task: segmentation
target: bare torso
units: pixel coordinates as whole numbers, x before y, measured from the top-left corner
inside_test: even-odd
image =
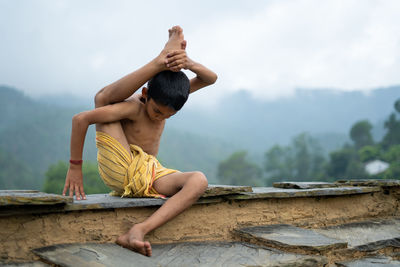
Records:
[[[127,119],[121,120],[121,124],[126,137],[129,144],[137,145],[142,148],[145,152],[154,156],[157,156],[159,148],[161,136],[165,125],[165,120],[161,121],[152,121],[147,114],[145,109],[144,104],[140,99],[140,95],[135,95],[130,98],[126,101],[132,102],[133,105],[139,105],[140,108],[135,121]]]

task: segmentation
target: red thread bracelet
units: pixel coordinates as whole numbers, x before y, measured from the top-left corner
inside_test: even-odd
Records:
[[[72,164],[79,165],[81,165],[82,164],[83,160],[72,160],[71,158],[69,162]]]

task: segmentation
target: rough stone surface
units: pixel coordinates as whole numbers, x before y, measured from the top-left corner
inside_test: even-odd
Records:
[[[339,267],[396,267],[400,266],[400,261],[394,260],[390,257],[371,257],[369,258],[365,258],[352,261],[342,262],[337,263],[335,264]]]
[[[278,224],[282,223],[315,228],[367,220],[374,218],[394,216],[398,214],[399,200],[395,193],[386,194],[381,191],[371,194],[358,194],[328,197],[276,198],[262,198],[243,200],[222,199],[221,202],[195,205],[166,224],[146,236],[147,240],[153,244],[177,242],[224,241],[232,239],[232,230],[246,226]],[[128,231],[133,224],[141,222],[155,212],[157,206],[147,207],[88,210],[81,210],[65,212],[52,212],[46,211],[42,214],[32,214],[28,212],[18,215],[0,217],[0,261],[7,262],[11,261],[36,260],[35,256],[31,253],[31,249],[41,247],[64,243],[113,243],[118,236]],[[400,188],[391,188],[393,192],[400,191]]]
[[[307,197],[335,196],[349,195],[362,194],[381,191],[381,187],[348,187],[326,188],[304,189],[285,189],[269,187],[254,187],[253,192],[249,193],[244,193],[237,195],[231,196],[227,196],[227,198],[232,199],[245,199],[268,198],[284,198]]]
[[[285,224],[275,224],[277,225],[256,226],[254,227],[242,228],[236,231],[242,236],[247,239],[259,241],[266,245],[272,245],[275,247],[281,248],[298,249],[316,251],[322,251],[347,247],[347,243],[337,239],[327,237],[312,230],[297,227]]]
[[[0,266],[3,267],[49,267],[51,266],[45,263],[41,262],[36,261],[38,262],[28,262],[14,263],[2,264],[0,261]]]
[[[341,240],[348,243],[349,248],[355,249],[361,251],[374,251],[386,247],[400,247],[400,218],[391,218],[393,219],[379,220],[373,220],[339,225],[320,229],[315,229],[315,231],[329,237]]]
[[[183,243],[160,245],[153,246],[153,258],[159,262],[161,266],[250,266],[291,266],[293,267],[300,266],[304,267],[309,266],[324,266],[327,262],[327,258],[321,257],[311,256],[287,253],[281,251],[244,243],[234,242],[200,242],[196,243]]]
[[[341,186],[374,186],[389,187],[393,187],[400,186],[400,180],[389,180],[391,179],[383,180],[382,180],[362,179],[358,180],[339,180],[334,183],[336,183]]]
[[[24,191],[18,190],[14,191],[10,190],[0,191],[0,206],[4,206],[27,205],[51,205],[63,203],[70,203],[74,200],[72,198],[65,196],[34,191],[35,192],[29,191]]]
[[[86,266],[161,266],[165,267],[170,266],[289,266],[293,267],[300,266],[304,267],[309,266],[322,266],[327,263],[327,259],[322,257],[293,254],[244,243],[232,242],[203,242],[199,243],[185,243],[158,245],[153,245],[153,256],[149,258],[133,252],[113,244],[65,244],[35,249],[34,252],[45,260],[58,265],[75,267]]]
[[[116,209],[121,208],[161,206],[167,199],[143,198],[123,198],[102,194],[87,195],[87,200],[75,200],[71,198],[58,195],[26,190],[18,191],[6,190],[0,192],[0,216],[8,216],[20,214],[36,214],[56,212],[87,210]],[[205,195],[196,202],[196,204],[201,204],[218,203],[233,199],[241,200],[254,199],[283,198],[312,197],[349,195],[362,194],[381,191],[381,187],[349,187],[327,188],[301,189],[287,189],[268,187],[257,187],[253,188],[245,186],[225,186],[215,185],[208,188]]]
[[[156,262],[151,258],[142,255],[121,247],[115,244],[102,244],[86,243],[84,244],[63,244],[35,249],[32,251],[45,260],[60,266],[73,267],[84,267],[91,266],[95,267],[116,266],[123,267],[136,266],[140,267],[147,266],[158,266]]]
[[[245,192],[252,192],[252,187],[248,186],[242,186],[222,185],[209,185],[202,197],[206,197],[219,196],[226,195],[237,194]]]
[[[334,183],[322,182],[275,182],[277,183],[273,183],[273,187],[277,188],[296,189],[303,189],[322,188],[327,188],[338,187],[338,185]]]

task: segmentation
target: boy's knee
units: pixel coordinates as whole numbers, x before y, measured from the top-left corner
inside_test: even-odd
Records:
[[[202,172],[197,171],[193,173],[196,178],[196,184],[198,185],[199,189],[203,190],[204,191],[208,186],[208,181],[206,177]]]

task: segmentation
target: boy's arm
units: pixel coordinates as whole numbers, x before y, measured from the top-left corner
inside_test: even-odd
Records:
[[[109,85],[100,90],[96,95],[96,107],[107,105],[109,104],[121,102],[129,97],[133,94],[144,84],[154,76],[158,73],[162,71],[167,69],[164,63],[165,59],[165,55],[161,54],[147,64],[135,71],[129,74]]]
[[[217,75],[212,71],[201,64],[194,61],[187,57],[185,50],[177,50],[172,52],[167,55],[166,65],[170,71],[178,71],[183,68],[183,69],[187,69],[191,71],[196,74],[196,77],[190,80],[190,94],[202,88],[212,84],[218,79]]]
[[[86,133],[89,125],[99,123],[115,122],[126,118],[133,119],[139,111],[139,105],[133,101],[123,102],[98,108],[80,113],[74,116],[72,120],[71,145],[70,144],[71,160],[76,161],[82,160],[82,155]],[[80,200],[81,198],[86,199],[83,187],[82,164],[75,164],[71,163],[66,178],[65,185],[63,191],[63,195],[65,195],[69,187],[69,196],[73,197],[74,191],[77,200]]]

